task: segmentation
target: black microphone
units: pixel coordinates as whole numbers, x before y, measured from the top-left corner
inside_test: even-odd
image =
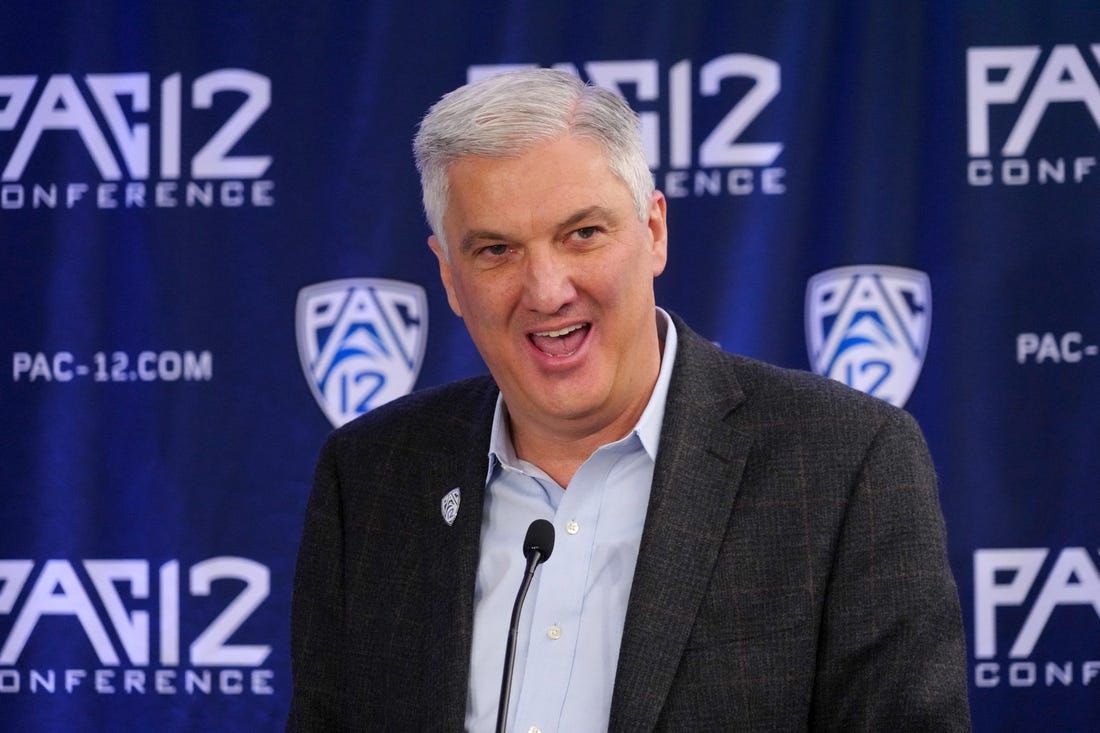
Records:
[[[519,621],[524,600],[533,578],[536,567],[547,560],[550,556],[554,547],[555,533],[553,525],[545,519],[536,519],[529,526],[523,545],[523,553],[527,561],[525,572],[513,608],[507,642],[496,729],[497,733],[504,733],[507,716]]]

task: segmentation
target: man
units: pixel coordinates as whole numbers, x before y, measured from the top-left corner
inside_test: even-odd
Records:
[[[292,637],[295,689],[288,730],[491,730],[496,721],[508,619],[524,567],[522,542],[531,519],[550,519],[558,535],[552,558],[538,569],[520,625],[507,728],[526,731],[759,730],[968,730],[962,625],[955,586],[948,567],[933,469],[919,430],[908,414],[834,382],[724,353],[654,305],[653,281],[666,264],[666,199],[654,189],[632,112],[619,98],[557,71],[541,70],[507,74],[460,88],[440,100],[422,121],[415,145],[434,251],[451,308],[463,319],[492,376],[426,390],[379,408],[335,432],[323,449],[307,514],[295,585]]]

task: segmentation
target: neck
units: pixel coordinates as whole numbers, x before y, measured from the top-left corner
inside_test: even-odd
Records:
[[[567,488],[577,470],[598,448],[621,439],[634,429],[648,404],[657,381],[660,362],[658,358],[657,367],[636,392],[637,396],[634,401],[617,411],[612,419],[606,420],[597,415],[559,419],[548,419],[540,415],[518,415],[507,412],[509,429],[513,448],[517,457],[535,465],[545,472],[563,488]]]
[[[536,424],[519,424],[510,419],[511,437],[516,456],[535,465],[545,472],[563,488],[567,488],[579,467],[600,447],[625,437],[633,428],[645,407],[645,402],[640,408],[621,415],[619,419],[597,431],[563,431]]]

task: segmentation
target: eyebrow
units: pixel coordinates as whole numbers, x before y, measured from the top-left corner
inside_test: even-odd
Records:
[[[607,219],[614,219],[613,211],[597,204],[580,210],[567,218],[558,225],[558,229],[565,229],[573,226],[593,217],[601,217]]]
[[[476,243],[480,241],[486,241],[503,242],[509,240],[505,236],[490,230],[474,230],[466,234],[462,239],[460,243],[459,250],[464,253],[468,252],[475,247]]]
[[[603,206],[593,205],[582,209],[570,215],[556,225],[557,230],[567,229],[593,217],[600,217],[611,220],[615,218],[611,210]],[[463,237],[460,243],[460,251],[467,252],[474,248],[477,243],[486,241],[501,242],[509,242],[511,238],[496,231],[484,229],[477,229],[469,232]]]

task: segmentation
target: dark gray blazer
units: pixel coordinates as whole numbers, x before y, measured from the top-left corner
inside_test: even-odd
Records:
[[[952,731],[969,729],[963,634],[957,592],[946,560],[944,530],[932,464],[915,420],[901,410],[809,373],[783,370],[722,352],[676,319],[679,341],[647,516],[622,639],[609,725],[611,731]],[[490,429],[497,389],[487,376],[420,392],[378,408],[333,433],[322,452],[308,506],[294,587],[292,641],[294,692],[287,730],[462,730],[467,692],[474,590]],[[462,500],[453,527],[443,521],[441,499],[457,486]]]

